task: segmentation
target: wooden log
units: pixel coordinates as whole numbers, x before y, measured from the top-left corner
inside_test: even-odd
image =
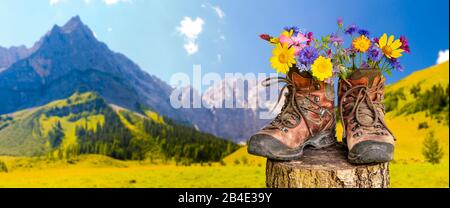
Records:
[[[343,144],[339,143],[325,149],[321,149],[317,150],[306,148],[303,156],[300,160],[292,161],[281,161],[267,160],[266,171],[266,186],[269,188],[388,188],[390,183],[389,172],[389,163],[361,165],[356,165],[350,164],[347,160],[347,149]]]

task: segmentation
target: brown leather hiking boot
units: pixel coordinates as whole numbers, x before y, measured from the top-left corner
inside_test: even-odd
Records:
[[[277,160],[292,160],[300,158],[305,147],[309,145],[315,148],[322,148],[330,146],[336,142],[335,131],[335,114],[333,109],[334,91],[333,86],[320,81],[316,81],[306,75],[301,75],[297,72],[291,72],[284,78],[278,78],[280,82],[285,82],[286,84],[281,91],[282,94],[285,87],[289,90],[286,96],[285,102],[280,112],[273,121],[259,131],[259,132],[252,136],[248,142],[248,153]]]
[[[392,160],[394,148],[394,138],[390,130],[388,129],[384,120],[384,106],[382,102],[384,94],[384,86],[385,78],[381,76],[380,70],[356,70],[349,79],[340,79],[338,88],[339,104],[339,109],[343,126],[343,141],[347,144],[349,151],[348,158],[351,163],[360,164],[386,162]]]

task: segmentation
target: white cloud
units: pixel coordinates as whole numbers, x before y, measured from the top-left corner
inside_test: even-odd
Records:
[[[185,17],[180,21],[180,26],[176,28],[180,35],[184,36],[185,40],[185,42],[184,47],[188,54],[189,55],[191,55],[197,53],[199,48],[198,46],[197,39],[200,33],[202,32],[203,28],[204,21],[201,17],[196,17],[195,20],[194,20],[189,17]]]
[[[440,50],[438,54],[437,64],[439,64],[449,60],[449,49],[448,49],[444,51]]]
[[[218,6],[212,6],[212,8],[216,13],[220,19],[223,19],[225,16],[225,14],[223,10]]]
[[[93,1],[91,0],[84,0],[84,1],[85,4],[89,4]]]
[[[218,62],[222,62],[222,55],[221,54],[217,54],[217,60]]]
[[[107,30],[108,32],[112,32],[113,31],[112,27],[108,27]]]
[[[103,2],[107,5],[113,5],[119,3],[130,3],[133,1],[129,0],[103,0]]]
[[[188,54],[188,55],[192,55],[198,52],[199,47],[197,43],[190,41],[189,41],[185,43],[184,46],[185,49]]]
[[[50,7],[51,6],[61,3],[66,1],[65,0],[49,0]]]
[[[225,35],[220,35],[219,38],[221,40],[226,40],[226,39]]]
[[[202,3],[200,6],[203,8],[207,8],[207,7],[212,9],[220,19],[223,19],[226,15],[225,13],[218,5],[214,6],[209,3]]]

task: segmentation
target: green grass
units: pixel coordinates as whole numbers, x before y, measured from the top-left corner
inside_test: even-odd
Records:
[[[434,165],[427,163],[415,163],[411,164],[393,163],[390,164],[391,182],[391,187],[398,188],[412,188],[410,187],[419,188],[449,188],[449,164],[447,159],[447,162],[442,162],[438,165]]]
[[[127,162],[115,160],[104,156],[92,155],[83,155],[77,159],[69,161],[64,161],[58,160],[52,161],[44,159],[20,157],[21,158],[9,157],[0,157],[0,160],[5,161],[9,169],[9,173],[0,173],[0,187],[230,187],[264,187],[264,175],[265,171],[264,167],[246,166],[241,165],[237,166],[213,164],[201,166],[200,164],[189,166],[177,166],[173,164],[163,164],[153,165],[146,162],[127,161]]]
[[[208,164],[187,166],[177,166],[171,163],[167,164],[151,164],[147,162],[127,161],[120,161],[105,156],[95,155],[83,155],[71,160],[50,160],[37,158],[17,157],[0,157],[8,167],[8,173],[0,173],[0,187],[226,187],[230,188],[237,187],[265,187],[265,158],[260,158],[261,166],[253,164],[244,165],[225,162],[225,166],[214,162],[210,167]],[[391,188],[400,188],[421,187],[425,188],[438,187],[448,187],[448,163],[441,163],[437,165],[433,165],[426,163],[403,163],[395,162],[390,164],[391,182]],[[239,151],[239,156],[235,155],[233,157],[243,158]]]

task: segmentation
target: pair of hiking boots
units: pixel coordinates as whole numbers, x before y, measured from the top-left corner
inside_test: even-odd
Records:
[[[280,112],[275,119],[250,138],[248,142],[248,153],[276,160],[293,160],[298,159],[302,156],[303,150],[307,145],[313,148],[324,148],[332,145],[337,142],[335,134],[336,130],[336,117],[334,107],[334,85],[315,80],[306,73],[291,71],[281,81],[286,83],[288,91],[285,95],[285,102]],[[343,128],[343,141],[348,147],[348,161],[355,164],[377,163],[387,162],[393,159],[394,143],[394,137],[384,121],[384,110],[383,99],[385,80],[382,76],[380,71],[374,70],[357,70],[347,79],[340,79],[338,85],[338,94],[339,112]]]

